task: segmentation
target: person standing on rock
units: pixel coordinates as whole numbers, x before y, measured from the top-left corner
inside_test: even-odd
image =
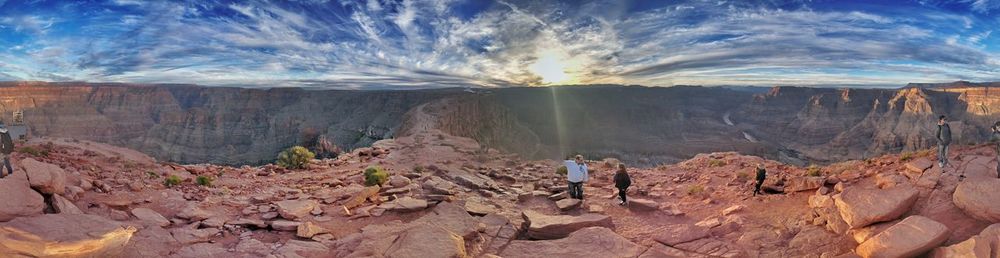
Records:
[[[3,163],[3,167],[0,167],[0,178],[4,177],[13,173],[13,170],[9,158],[14,149],[13,141],[7,129],[2,121],[0,121],[0,158],[2,158]],[[5,176],[3,169],[6,168],[7,173]]]
[[[949,165],[948,158],[948,152],[949,146],[951,142],[951,132],[950,127],[946,120],[946,116],[940,115],[938,123],[938,128],[936,136],[938,144],[938,164],[940,168]]]
[[[755,188],[753,192],[753,196],[755,196],[759,193],[762,186],[766,178],[766,170],[764,166],[765,165],[758,163],[756,169],[756,178]]]
[[[628,188],[631,184],[631,179],[629,175],[626,170],[626,166],[623,164],[619,164],[618,169],[614,176],[614,181],[615,185],[619,192],[618,194],[620,199],[620,205],[626,205],[627,201],[626,193]]]
[[[992,132],[991,136],[989,140],[990,142],[995,144],[996,158],[998,163],[997,166],[997,177],[1000,178],[1000,121],[997,121],[991,128]]]
[[[568,193],[571,198],[583,200],[583,185],[588,179],[588,171],[582,155],[576,155],[574,160],[565,162],[567,167]]]

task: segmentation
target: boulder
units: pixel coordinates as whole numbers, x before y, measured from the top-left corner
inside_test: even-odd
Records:
[[[428,203],[426,200],[418,199],[411,197],[407,196],[379,205],[378,208],[384,209],[388,211],[407,212],[417,211],[425,209],[428,207]]]
[[[671,246],[699,239],[705,238],[710,236],[710,232],[709,228],[688,224],[673,224],[668,226],[653,237],[655,241],[666,245]]]
[[[920,159],[909,162],[904,165],[907,171],[906,175],[912,179],[919,177],[925,171],[933,166],[933,162],[931,160],[924,158]]]
[[[968,215],[977,219],[991,222],[992,223],[1000,223],[1000,192],[1000,179],[990,178],[978,178],[974,180],[966,180],[960,183],[955,190],[953,196],[953,200],[954,204]]]
[[[646,248],[636,244],[617,234],[610,229],[603,227],[587,227],[572,233],[563,239],[540,241],[514,240],[510,242],[506,248],[502,250],[499,256],[507,258],[532,257],[579,257],[583,255],[590,257],[638,257]]]
[[[997,257],[997,254],[1000,253],[1000,224],[993,224],[982,231],[979,235],[971,237],[964,241],[953,245],[937,248],[932,251],[930,257],[937,258],[964,257],[989,258]]]
[[[881,189],[885,189],[894,187],[905,182],[906,182],[906,178],[900,175],[892,173],[881,173],[876,175],[876,186]]]
[[[5,257],[116,257],[122,253],[126,245],[137,230],[132,227],[126,227],[117,222],[93,215],[60,213],[61,214],[48,214],[30,217],[20,217],[0,224],[0,256]]]
[[[651,200],[645,199],[634,198],[630,198],[627,205],[630,210],[643,212],[654,211],[659,210],[660,203]]]
[[[886,222],[878,223],[868,226],[856,229],[852,229],[847,231],[848,235],[852,236],[856,243],[860,244],[877,235],[883,232],[894,225],[900,221],[892,221],[890,222]]]
[[[859,255],[866,258],[872,258],[915,257],[921,255],[943,244],[949,238],[949,229],[945,225],[931,219],[921,216],[915,215],[907,218],[862,243],[857,247],[856,252]]]
[[[15,173],[0,180],[0,221],[9,221],[18,217],[29,216],[41,214],[45,208],[44,198],[37,192],[30,187],[25,173]]]
[[[48,194],[64,194],[66,185],[66,172],[58,166],[51,164],[37,161],[28,157],[21,162],[22,167],[29,180],[30,186],[40,192]]]
[[[867,226],[878,222],[882,222],[894,220],[909,211],[918,198],[918,191],[911,186],[904,185],[887,189],[864,189],[856,187],[846,189],[841,193],[834,196],[834,201],[843,219],[852,229]]]
[[[178,213],[176,215],[177,217],[191,221],[199,221],[204,220],[210,217],[215,216],[210,212],[201,208],[199,204],[194,203],[190,203],[190,204]]]
[[[465,241],[463,237],[442,227],[429,224],[420,224],[401,233],[399,237],[385,253],[386,257],[413,258],[442,257],[468,257],[465,248]]]
[[[80,214],[84,213],[73,203],[67,199],[57,194],[53,194],[51,201],[53,210],[57,213]]]
[[[351,209],[359,207],[363,204],[368,200],[373,198],[377,198],[378,194],[380,190],[380,187],[376,185],[363,188],[352,195],[344,204],[347,209]]]
[[[159,213],[148,208],[135,208],[131,210],[131,214],[135,217],[142,221],[150,223],[157,226],[164,227],[169,226],[171,222]]]
[[[276,220],[270,222],[270,225],[272,229],[280,231],[297,231],[299,226],[303,223],[302,222],[283,220]]]
[[[328,233],[328,230],[312,222],[305,222],[300,224],[297,228],[297,232],[296,236],[303,238],[311,238],[318,234]]]
[[[408,178],[403,176],[398,175],[394,175],[389,177],[388,184],[391,186],[396,188],[408,186],[411,182],[411,179]]]
[[[562,211],[567,211],[572,210],[578,208],[582,204],[581,200],[577,199],[564,199],[556,201],[556,206]]]
[[[794,177],[787,180],[785,184],[784,191],[786,193],[813,190],[817,189],[821,187],[825,184],[826,179],[824,177],[814,176],[804,176],[802,177]]]
[[[554,239],[566,237],[571,233],[583,228],[592,227],[603,227],[612,228],[613,224],[611,218],[605,215],[589,213],[577,216],[561,215],[547,215],[530,210],[526,210],[522,212],[522,216],[527,225],[526,236],[531,239]]]
[[[467,212],[472,215],[479,216],[484,216],[488,214],[496,213],[496,209],[491,205],[486,204],[480,201],[471,200],[467,200],[464,206]]]
[[[277,206],[278,213],[281,217],[290,220],[296,220],[310,215],[313,210],[319,206],[318,202],[314,200],[284,200],[273,203]]]

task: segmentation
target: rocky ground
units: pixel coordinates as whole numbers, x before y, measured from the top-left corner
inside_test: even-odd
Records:
[[[566,199],[564,178],[554,172],[560,161],[529,161],[493,150],[484,150],[475,141],[430,130],[395,139],[384,140],[334,159],[315,160],[304,170],[285,170],[272,165],[257,167],[163,164],[135,151],[96,143],[61,139],[36,139],[22,145],[35,151],[14,153],[16,173],[0,181],[0,252],[5,256],[54,257],[575,257],[585,253],[595,257],[858,257],[997,257],[1000,237],[1000,205],[1000,179],[996,179],[991,146],[955,146],[953,168],[938,169],[929,151],[803,168],[735,153],[702,154],[681,163],[646,169],[629,169],[634,181],[628,206],[618,206],[610,180],[617,160],[594,158],[590,163],[592,178],[585,187],[585,201]],[[373,164],[387,169],[392,176],[383,187],[364,187],[362,171]],[[751,196],[753,166],[763,162],[770,172],[765,195]],[[182,180],[178,186],[164,186],[164,180],[174,175]],[[197,185],[197,176],[214,178],[210,186]]]

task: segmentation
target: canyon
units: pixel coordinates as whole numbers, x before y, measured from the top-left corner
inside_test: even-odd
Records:
[[[476,139],[486,150],[492,148],[531,159],[561,158],[577,153],[597,157],[614,157],[630,164],[648,167],[682,161],[700,153],[730,151],[769,158],[796,165],[823,164],[852,159],[863,159],[887,153],[910,152],[933,146],[936,116],[949,115],[956,144],[972,144],[984,142],[994,121],[1000,119],[1000,89],[996,83],[975,83],[913,84],[897,89],[775,87],[771,88],[678,86],[662,88],[654,87],[603,85],[572,87],[382,91],[317,90],[293,88],[255,89],[167,85],[19,82],[0,82],[0,109],[6,121],[13,110],[23,110],[32,135],[89,140],[127,147],[146,153],[161,161],[239,165],[270,163],[280,150],[295,145],[307,145],[321,136],[346,151],[368,146],[379,140],[406,136],[417,130],[436,129],[452,135]]]

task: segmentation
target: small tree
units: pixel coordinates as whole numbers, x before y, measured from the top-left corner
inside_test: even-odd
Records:
[[[380,186],[385,183],[388,179],[389,175],[385,170],[380,167],[376,166],[371,166],[373,167],[369,167],[364,171],[365,183],[366,186],[372,186],[376,185]]]
[[[311,152],[307,149],[303,147],[299,146],[293,146],[279,153],[277,160],[277,165],[289,169],[300,169],[305,168],[309,161],[315,157],[315,154]]]

